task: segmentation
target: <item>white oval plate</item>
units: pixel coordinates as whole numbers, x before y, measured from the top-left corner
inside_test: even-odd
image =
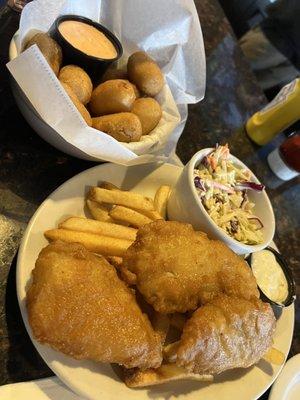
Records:
[[[44,360],[57,376],[76,393],[91,400],[148,399],[168,399],[173,395],[178,399],[192,400],[201,398],[207,400],[214,400],[218,398],[225,400],[239,399],[248,400],[257,399],[273,382],[281,370],[282,366],[272,366],[262,360],[254,367],[229,371],[215,378],[214,383],[203,383],[188,381],[173,382],[152,388],[140,389],[128,389],[115,374],[110,365],[86,361],[79,361],[66,356],[44,345],[39,344],[33,337],[29,324],[25,302],[26,290],[33,269],[40,250],[48,244],[43,235],[44,230],[53,228],[63,219],[71,215],[85,215],[84,208],[84,196],[90,186],[94,186],[103,180],[109,181],[127,190],[133,190],[144,195],[152,197],[159,186],[163,184],[174,185],[183,168],[165,164],[159,166],[155,164],[127,167],[108,163],[94,167],[79,174],[64,183],[43,202],[32,218],[24,234],[19,252],[17,264],[17,293],[22,316],[27,330],[35,346]],[[282,314],[278,321],[273,346],[287,355],[289,351],[293,333],[294,317],[294,305],[283,310]]]
[[[278,378],[274,384],[270,393],[269,400],[298,400],[300,397],[300,354],[298,354],[288,360],[281,372]]]

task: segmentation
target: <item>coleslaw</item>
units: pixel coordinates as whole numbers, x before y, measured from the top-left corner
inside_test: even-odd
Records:
[[[251,245],[259,244],[263,242],[263,235],[262,231],[263,225],[259,218],[253,214],[254,203],[249,200],[247,193],[248,190],[263,191],[265,186],[251,182],[251,171],[237,166],[229,159],[230,152],[227,144],[224,146],[216,145],[215,149],[208,155],[204,157],[200,165],[194,169],[194,183],[199,196],[207,212],[214,222],[228,234],[235,239],[243,243]]]

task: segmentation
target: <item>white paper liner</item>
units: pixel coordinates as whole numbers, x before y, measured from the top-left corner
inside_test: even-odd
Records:
[[[25,7],[22,13],[17,44],[18,52],[22,47],[23,41],[37,31],[48,31],[53,22],[58,15],[67,14],[83,15],[99,22],[115,33],[123,45],[124,54],[120,64],[124,64],[131,53],[138,50],[145,50],[158,62],[165,75],[166,83],[163,89],[156,98],[162,107],[163,113],[162,118],[157,127],[148,135],[142,137],[140,142],[121,143],[104,133],[88,127],[62,87],[38,48],[33,46],[8,63],[8,68],[16,81],[41,118],[69,143],[95,159],[130,165],[149,162],[158,158],[165,162],[174,152],[177,142],[182,132],[187,116],[187,104],[197,102],[203,98],[205,89],[205,58],[201,30],[196,10],[192,0],[113,0],[90,0],[86,1],[58,0],[36,0]]]

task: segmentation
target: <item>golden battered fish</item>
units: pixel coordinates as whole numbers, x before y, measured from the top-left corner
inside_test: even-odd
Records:
[[[33,281],[27,293],[27,306],[30,324],[34,336],[38,341],[77,359],[87,359],[102,362],[119,363],[127,368],[138,367],[142,369],[157,367],[161,364],[162,356],[160,336],[155,333],[146,315],[142,313],[135,299],[133,292],[119,279],[115,270],[103,257],[98,257],[90,253],[81,244],[69,244],[61,242],[55,242],[42,250],[37,260],[33,273]]]
[[[175,352],[170,357],[178,366],[183,367],[191,372],[201,374],[217,374],[223,371],[235,368],[246,368],[258,362],[272,345],[272,339],[275,329],[275,318],[271,306],[257,299],[248,300],[222,295],[195,311],[184,327],[181,338]]]
[[[247,299],[254,297],[259,297],[256,281],[248,264],[220,241],[208,239],[206,235],[200,232],[195,232],[191,225],[173,221],[163,221],[159,220],[141,227],[138,231],[136,241],[128,248],[123,257],[123,268],[127,269],[136,275],[136,285],[148,303],[152,305],[155,310],[162,313],[185,312],[189,310],[195,310],[200,304],[205,304],[222,293]]]

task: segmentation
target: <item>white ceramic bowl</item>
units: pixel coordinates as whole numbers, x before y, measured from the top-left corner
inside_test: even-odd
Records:
[[[65,153],[78,158],[87,160],[92,161],[100,161],[98,159],[88,155],[65,140],[52,128],[41,118],[15,80],[11,77],[11,86],[13,95],[20,110],[23,116],[28,123],[34,130],[40,136],[47,142],[59,150]],[[9,60],[14,59],[18,54],[16,44],[16,38],[18,34],[17,32],[13,37],[10,43],[9,50]]]
[[[103,162],[108,160],[106,158],[93,157],[79,148],[65,140],[56,130],[46,123],[33,106],[23,91],[15,80],[11,76],[11,86],[13,95],[20,111],[25,119],[35,132],[47,142],[57,149],[71,156],[90,161]],[[121,145],[134,153],[138,156],[142,156],[146,154],[150,154],[154,155],[158,152],[162,153],[164,151],[161,148],[174,129],[180,124],[181,118],[178,108],[176,104],[169,86],[166,82],[157,100],[162,103],[163,116],[157,127],[148,135],[144,135],[139,142],[123,143]],[[18,56],[17,42],[18,34],[17,30],[10,43],[9,50],[9,60],[11,61]],[[183,107],[187,108],[187,104]]]
[[[168,203],[168,219],[175,220],[192,224],[195,229],[205,231],[209,237],[220,240],[227,244],[232,250],[238,254],[246,254],[261,250],[267,246],[273,238],[275,230],[275,220],[272,206],[265,190],[261,192],[252,191],[248,191],[249,198],[255,205],[254,214],[258,216],[264,225],[263,230],[264,243],[257,245],[247,245],[234,239],[223,230],[212,220],[202,204],[194,184],[194,177],[193,172],[195,167],[200,163],[204,156],[208,155],[213,149],[208,147],[196,153],[184,168],[175,186],[172,190]],[[247,169],[247,166],[234,156],[230,155],[230,159],[237,165]],[[256,183],[260,183],[253,173],[252,180]]]

